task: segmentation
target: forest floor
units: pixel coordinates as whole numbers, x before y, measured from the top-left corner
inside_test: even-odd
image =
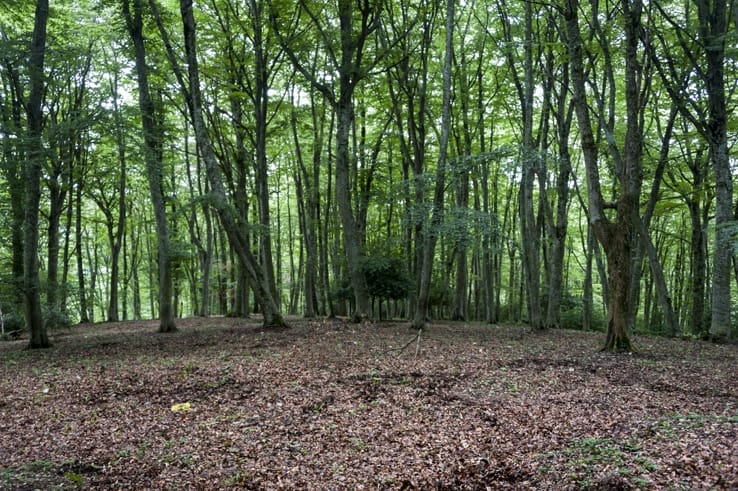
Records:
[[[386,322],[360,326],[332,320],[291,319],[292,328],[263,331],[257,319],[196,318],[179,320],[177,334],[157,334],[155,322],[76,326],[52,333],[53,349],[24,351],[25,340],[0,343],[0,489],[498,489],[738,489],[738,346],[682,340],[638,337],[636,354],[600,353],[603,334],[559,330],[535,332],[523,327],[452,323],[433,323],[416,342],[407,324]]]

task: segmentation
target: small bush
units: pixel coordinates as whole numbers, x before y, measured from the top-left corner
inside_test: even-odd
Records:
[[[46,308],[44,312],[44,320],[45,324],[48,329],[67,328],[71,325],[71,321],[67,313],[57,308]]]
[[[3,315],[3,325],[5,333],[11,337],[16,337],[26,328],[25,324],[25,320],[24,316],[20,313],[16,312],[10,312]]]

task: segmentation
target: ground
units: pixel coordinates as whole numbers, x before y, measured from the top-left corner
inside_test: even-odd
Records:
[[[455,323],[433,324],[417,339],[404,323],[347,324],[339,320],[290,320],[292,328],[263,331],[257,319],[202,318],[179,320],[179,333],[158,334],[156,322],[85,325],[52,333],[52,350],[24,351],[24,340],[0,343],[0,489],[471,489],[738,489],[738,347],[697,341],[637,338],[637,354],[599,353],[604,334],[557,330],[538,332],[521,327]]]

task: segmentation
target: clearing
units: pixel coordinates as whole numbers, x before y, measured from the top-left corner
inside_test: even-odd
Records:
[[[470,489],[738,489],[738,346],[640,336],[636,355],[599,353],[603,334],[560,330],[533,332],[523,327],[452,323],[434,323],[417,342],[406,324],[386,322],[360,326],[333,320],[290,319],[293,328],[264,332],[257,319],[195,318],[178,320],[179,333],[156,334],[156,321],[79,326],[53,333],[53,349],[31,352],[22,349],[26,341],[0,343],[0,488],[7,489]]]

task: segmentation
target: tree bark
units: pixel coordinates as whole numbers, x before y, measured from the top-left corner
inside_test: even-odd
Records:
[[[30,332],[29,349],[47,348],[51,346],[48,338],[41,308],[38,253],[39,247],[39,209],[41,193],[40,186],[41,175],[45,154],[42,138],[42,106],[45,86],[44,77],[44,64],[46,48],[46,37],[49,8],[48,0],[37,0],[34,27],[31,43],[31,52],[28,66],[29,70],[30,92],[26,107],[28,130],[28,146],[26,168],[26,187],[24,243],[24,293],[26,322]]]
[[[713,261],[712,294],[712,310],[710,330],[710,337],[716,341],[723,341],[730,337],[731,327],[731,290],[730,279],[733,250],[731,237],[733,222],[732,210],[733,204],[733,178],[731,170],[727,134],[727,109],[725,75],[725,50],[729,16],[726,0],[696,0],[700,25],[700,38],[704,48],[707,65],[704,76],[707,95],[708,113],[705,131],[709,146],[715,182],[715,231]]]
[[[635,240],[640,231],[639,201],[642,182],[642,136],[639,113],[643,105],[639,88],[641,70],[637,53],[640,32],[641,2],[622,2],[625,39],[625,76],[626,132],[622,152],[611,141],[609,146],[615,160],[620,193],[617,201],[614,205],[616,216],[613,222],[605,214],[605,201],[602,197],[596,147],[586,96],[583,56],[583,42],[579,27],[578,0],[568,0],[565,10],[574,105],[579,125],[582,150],[585,162],[588,196],[589,219],[596,236],[605,250],[608,268],[608,332],[603,350],[633,350],[630,329],[631,302],[633,298],[630,294]]]
[[[111,83],[111,95],[114,103],[115,133],[119,167],[118,186],[118,217],[115,232],[112,237],[111,248],[111,265],[110,296],[107,317],[109,321],[114,322],[119,321],[119,296],[120,256],[126,224],[126,197],[127,175],[126,140],[118,100],[118,75],[114,74]]]
[[[341,41],[341,53],[338,70],[339,76],[339,86],[335,106],[337,117],[335,167],[336,200],[342,225],[344,247],[347,259],[348,271],[354,293],[355,307],[352,317],[355,323],[371,317],[370,299],[367,281],[361,265],[361,243],[359,231],[353,212],[351,195],[349,138],[354,119],[353,96],[356,85],[360,79],[359,67],[355,63],[355,56],[362,56],[357,50],[358,44],[353,33],[353,15],[352,2],[348,0],[339,0],[338,7]]]
[[[293,139],[295,147],[295,156],[298,167],[294,174],[299,214],[299,223],[305,246],[305,259],[304,290],[305,302],[303,315],[307,318],[315,318],[318,309],[317,292],[317,259],[318,254],[316,236],[316,218],[317,206],[315,189],[318,183],[305,165],[297,125],[297,116],[293,98],[293,108],[290,119]],[[315,128],[315,139],[313,143],[314,149],[320,147],[319,129]],[[319,167],[313,165],[314,169]]]
[[[218,164],[213,153],[204,123],[198,66],[195,23],[192,7],[192,0],[180,0],[180,9],[182,18],[189,79],[189,92],[185,91],[189,98],[189,104],[198,147],[203,159],[211,188],[212,204],[217,211],[230,242],[234,248],[253,285],[257,300],[262,308],[264,326],[274,327],[285,326],[286,324],[272,295],[270,286],[250,248],[249,240],[243,233],[237,218],[228,204]]]
[[[177,330],[174,318],[174,307],[172,303],[173,287],[169,231],[163,187],[163,166],[160,149],[161,141],[161,131],[157,124],[154,103],[151,97],[148,79],[148,68],[146,62],[146,52],[143,31],[143,0],[133,0],[133,13],[130,9],[130,0],[124,0],[123,9],[127,27],[135,48],[135,61],[139,93],[139,103],[142,123],[144,146],[144,157],[149,188],[155,218],[157,239],[158,279],[158,300],[159,332],[173,332]]]
[[[569,103],[570,84],[568,63],[564,63],[561,67],[560,84],[558,91],[554,94],[556,107],[553,112],[556,126],[556,139],[558,150],[558,171],[556,177],[556,210],[555,215],[545,201],[545,197],[540,197],[543,202],[547,217],[548,240],[550,251],[547,263],[547,283],[548,299],[544,327],[557,329],[560,325],[561,303],[564,286],[564,261],[566,249],[566,238],[568,230],[569,184],[571,173],[570,136],[573,117],[573,108]],[[553,71],[553,53],[548,53],[547,70],[551,79],[556,80]]]
[[[259,219],[262,232],[259,237],[261,257],[261,263],[264,274],[264,281],[276,303],[279,304],[279,295],[276,285],[272,249],[270,207],[270,192],[268,178],[267,155],[268,102],[269,76],[266,55],[265,51],[263,1],[249,0],[248,5],[252,28],[252,47],[254,58],[254,74],[255,78],[252,96],[254,111],[255,134],[254,149],[256,168],[256,195],[258,203]]]
[[[539,158],[534,148],[533,129],[533,77],[532,0],[525,0],[525,35],[524,80],[521,95],[523,126],[523,135],[521,159],[521,177],[519,199],[520,226],[522,243],[521,254],[523,261],[523,271],[529,324],[535,329],[540,329],[544,327],[541,309],[540,294],[540,241],[539,230],[534,212],[534,186],[536,173],[541,172]]]
[[[443,72],[443,93],[441,123],[441,134],[438,159],[435,177],[435,186],[432,215],[430,223],[425,232],[424,239],[421,275],[412,327],[419,330],[424,328],[428,315],[431,280],[438,230],[443,217],[445,182],[445,168],[447,164],[447,153],[450,130],[451,108],[451,68],[452,64],[455,17],[454,1],[447,1],[446,18],[445,48]]]
[[[14,293],[11,308],[6,305],[5,313],[24,311],[24,249],[23,245],[24,235],[25,203],[25,169],[27,150],[24,144],[19,143],[24,139],[12,137],[22,135],[23,131],[22,113],[24,108],[22,97],[23,92],[18,71],[12,64],[4,62],[3,68],[10,80],[8,85],[10,102],[2,107],[1,122],[4,129],[2,133],[3,156],[2,171],[7,183],[8,193],[10,198],[11,220],[11,246],[12,252],[11,281]]]

